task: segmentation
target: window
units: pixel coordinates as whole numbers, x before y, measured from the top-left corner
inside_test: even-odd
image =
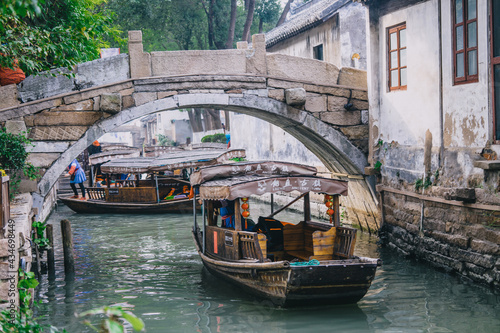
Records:
[[[407,53],[406,30],[406,23],[399,25],[388,29],[388,64],[389,90],[406,90],[407,86]]]
[[[477,46],[477,0],[453,0],[453,27],[454,83],[456,84],[474,82],[478,82],[478,61],[477,57],[478,53]]]
[[[314,47],[313,48],[313,58],[319,60],[324,60],[323,55],[323,44],[321,44]]]

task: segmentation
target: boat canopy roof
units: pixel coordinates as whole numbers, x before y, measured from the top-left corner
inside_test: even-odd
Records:
[[[89,164],[92,165],[102,164],[110,161],[111,160],[123,158],[136,158],[140,156],[140,149],[133,147],[126,147],[124,146],[119,148],[115,149],[106,150],[89,156]]]
[[[155,157],[144,157],[117,159],[106,163],[101,166],[102,173],[143,173],[167,171],[186,168],[193,168],[212,165],[224,162],[234,158],[240,158],[245,157],[245,150],[241,149],[232,149],[228,150],[189,150],[172,152]]]
[[[316,176],[316,168],[300,164],[281,162],[242,162],[206,167],[197,171],[190,176],[192,186],[199,186],[200,198],[206,200],[231,200],[252,195],[262,195],[267,193],[288,192],[297,191],[301,193],[312,192],[334,195],[347,195],[349,185],[346,181]]]

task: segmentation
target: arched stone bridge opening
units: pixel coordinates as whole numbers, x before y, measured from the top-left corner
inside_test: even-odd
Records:
[[[146,115],[162,111],[204,107],[244,113],[267,121],[283,129],[299,140],[324,163],[327,168],[341,178],[350,178],[350,195],[346,205],[360,226],[371,230],[378,229],[376,204],[369,183],[369,178],[363,175],[364,168],[368,165],[366,156],[368,135],[366,77],[364,72],[351,69],[338,69],[333,65],[315,60],[274,54],[266,54],[264,35],[253,35],[253,49],[248,49],[246,43],[239,43],[238,50],[154,52],[150,54],[142,52],[141,32],[129,32],[129,52],[130,79],[120,81],[29,102],[8,108],[0,109],[0,122],[24,122],[35,147],[30,157],[33,162],[43,167],[43,174],[33,194],[36,203],[43,206],[46,198],[53,190],[54,185],[69,163],[95,140],[119,126]],[[352,104],[347,110],[344,104]]]

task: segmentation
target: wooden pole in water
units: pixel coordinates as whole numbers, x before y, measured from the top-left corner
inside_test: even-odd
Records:
[[[49,241],[50,250],[49,248],[47,251],[47,257],[48,273],[49,279],[54,278],[55,276],[55,265],[54,252],[53,231],[53,225],[51,224],[47,224],[46,229],[46,235]]]
[[[64,268],[66,276],[74,274],[74,266],[73,245],[73,241],[72,236],[71,225],[70,221],[66,220],[61,220],[61,229],[63,245],[64,261]]]

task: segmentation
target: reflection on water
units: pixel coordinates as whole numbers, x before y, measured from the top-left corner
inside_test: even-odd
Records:
[[[66,329],[70,332],[91,332],[73,314],[101,306],[119,303],[133,307],[133,312],[144,320],[148,332],[406,332],[500,332],[500,297],[487,289],[462,283],[456,278],[437,271],[423,264],[407,260],[377,246],[377,239],[363,234],[358,238],[356,254],[362,256],[381,257],[383,262],[367,295],[355,305],[282,309],[273,307],[268,301],[256,298],[223,281],[219,281],[204,269],[194,247],[190,232],[192,217],[187,215],[87,215],[75,214],[62,205],[50,218],[56,238],[56,264],[57,272],[55,280],[47,281],[46,276],[37,290],[37,299],[42,301],[36,312],[43,323]],[[74,236],[76,273],[74,281],[64,281],[59,221],[66,218],[71,221]],[[279,218],[290,221],[300,219],[295,213]],[[258,204],[252,204],[252,212],[257,217]]]

